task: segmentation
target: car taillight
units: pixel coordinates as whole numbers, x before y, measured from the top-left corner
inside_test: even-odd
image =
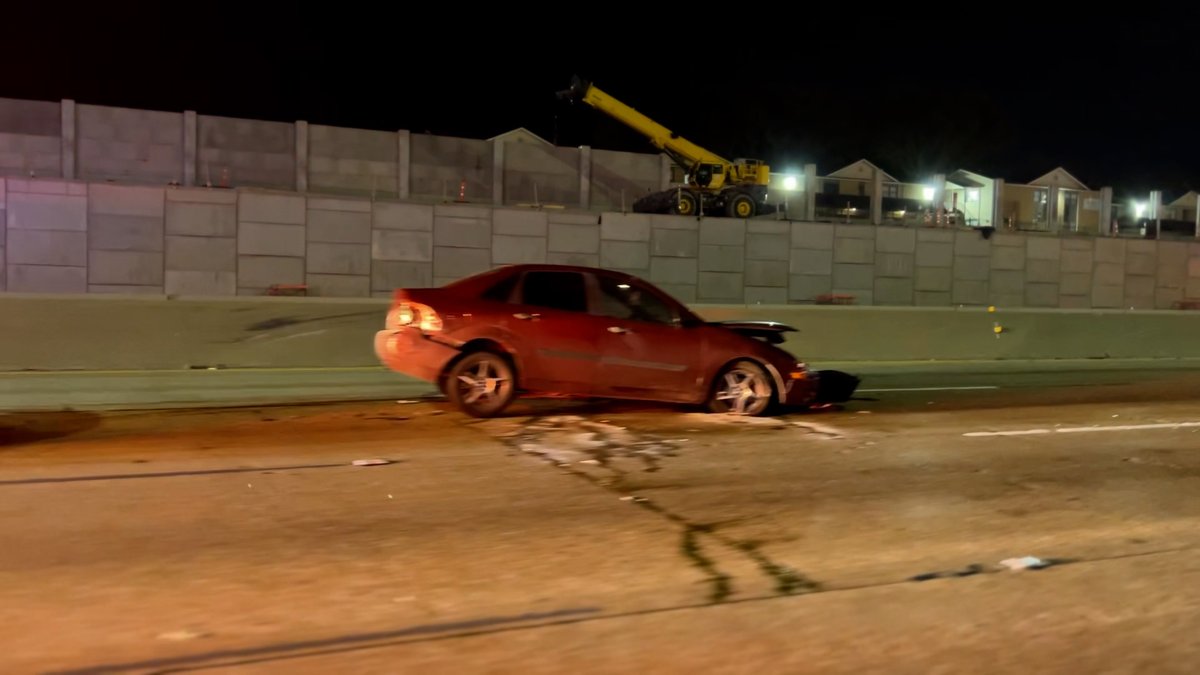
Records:
[[[443,327],[442,319],[432,307],[418,303],[401,303],[392,310],[391,323],[396,327],[407,327],[415,324],[418,329],[424,332],[434,332],[441,331]]]
[[[394,310],[393,321],[397,326],[406,326],[412,323],[414,318],[415,312],[411,305],[405,303],[400,305]]]
[[[437,332],[442,330],[443,324],[441,317],[431,308],[427,307],[423,307],[420,317],[419,328],[424,332]]]

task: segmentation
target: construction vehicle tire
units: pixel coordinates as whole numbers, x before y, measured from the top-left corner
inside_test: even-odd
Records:
[[[727,202],[726,207],[728,216],[735,218],[749,218],[754,216],[756,211],[756,205],[752,196],[743,192],[732,195]]]
[[[694,216],[698,214],[699,204],[697,197],[691,192],[681,190],[678,195],[672,208],[672,212],[677,215],[690,216]]]

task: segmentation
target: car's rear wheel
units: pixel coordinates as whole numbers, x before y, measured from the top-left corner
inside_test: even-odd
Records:
[[[447,396],[459,409],[471,416],[483,418],[495,416],[504,411],[515,398],[516,391],[513,367],[505,358],[492,352],[478,351],[467,355],[454,364],[448,372],[444,387]]]
[[[748,360],[741,360],[730,365],[719,373],[714,383],[708,403],[708,409],[715,413],[754,416],[763,415],[771,409],[774,393],[774,388],[766,371],[756,363]]]

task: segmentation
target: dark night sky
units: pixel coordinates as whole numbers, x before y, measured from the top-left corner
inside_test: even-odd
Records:
[[[0,96],[56,100],[285,120],[485,138],[521,126],[563,144],[649,152],[644,139],[589,108],[560,105],[553,96],[577,72],[669,127],[723,155],[760,157],[783,169],[814,161],[825,173],[864,156],[907,181],[962,167],[1024,183],[1060,164],[1093,188],[1112,184],[1120,194],[1160,187],[1169,197],[1200,185],[1200,26],[1194,9],[1132,18],[1085,5],[1090,15],[1012,5],[999,20],[969,15],[1000,4],[955,5],[924,20],[910,11],[888,18],[845,2],[836,13],[771,15],[770,7],[746,5],[743,24],[718,14],[706,30],[630,6],[577,5],[573,19],[502,15],[490,22],[463,3],[416,10],[411,6],[286,6],[268,11],[212,2],[173,7],[153,3],[133,12],[98,3],[71,23],[18,14],[10,25],[28,25],[1,46],[8,64],[0,81]],[[584,9],[607,17],[586,22]]]

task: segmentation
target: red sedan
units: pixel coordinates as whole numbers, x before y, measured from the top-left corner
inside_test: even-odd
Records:
[[[504,266],[435,288],[397,289],[383,329],[376,334],[374,345],[381,362],[394,371],[433,383],[464,412],[480,418],[500,414],[516,397],[561,396],[649,400],[707,406],[713,412],[760,416],[777,405],[802,406],[816,402],[819,375],[777,345],[790,327],[771,322],[707,322],[661,290],[636,277],[613,271],[583,267],[541,264]]]

